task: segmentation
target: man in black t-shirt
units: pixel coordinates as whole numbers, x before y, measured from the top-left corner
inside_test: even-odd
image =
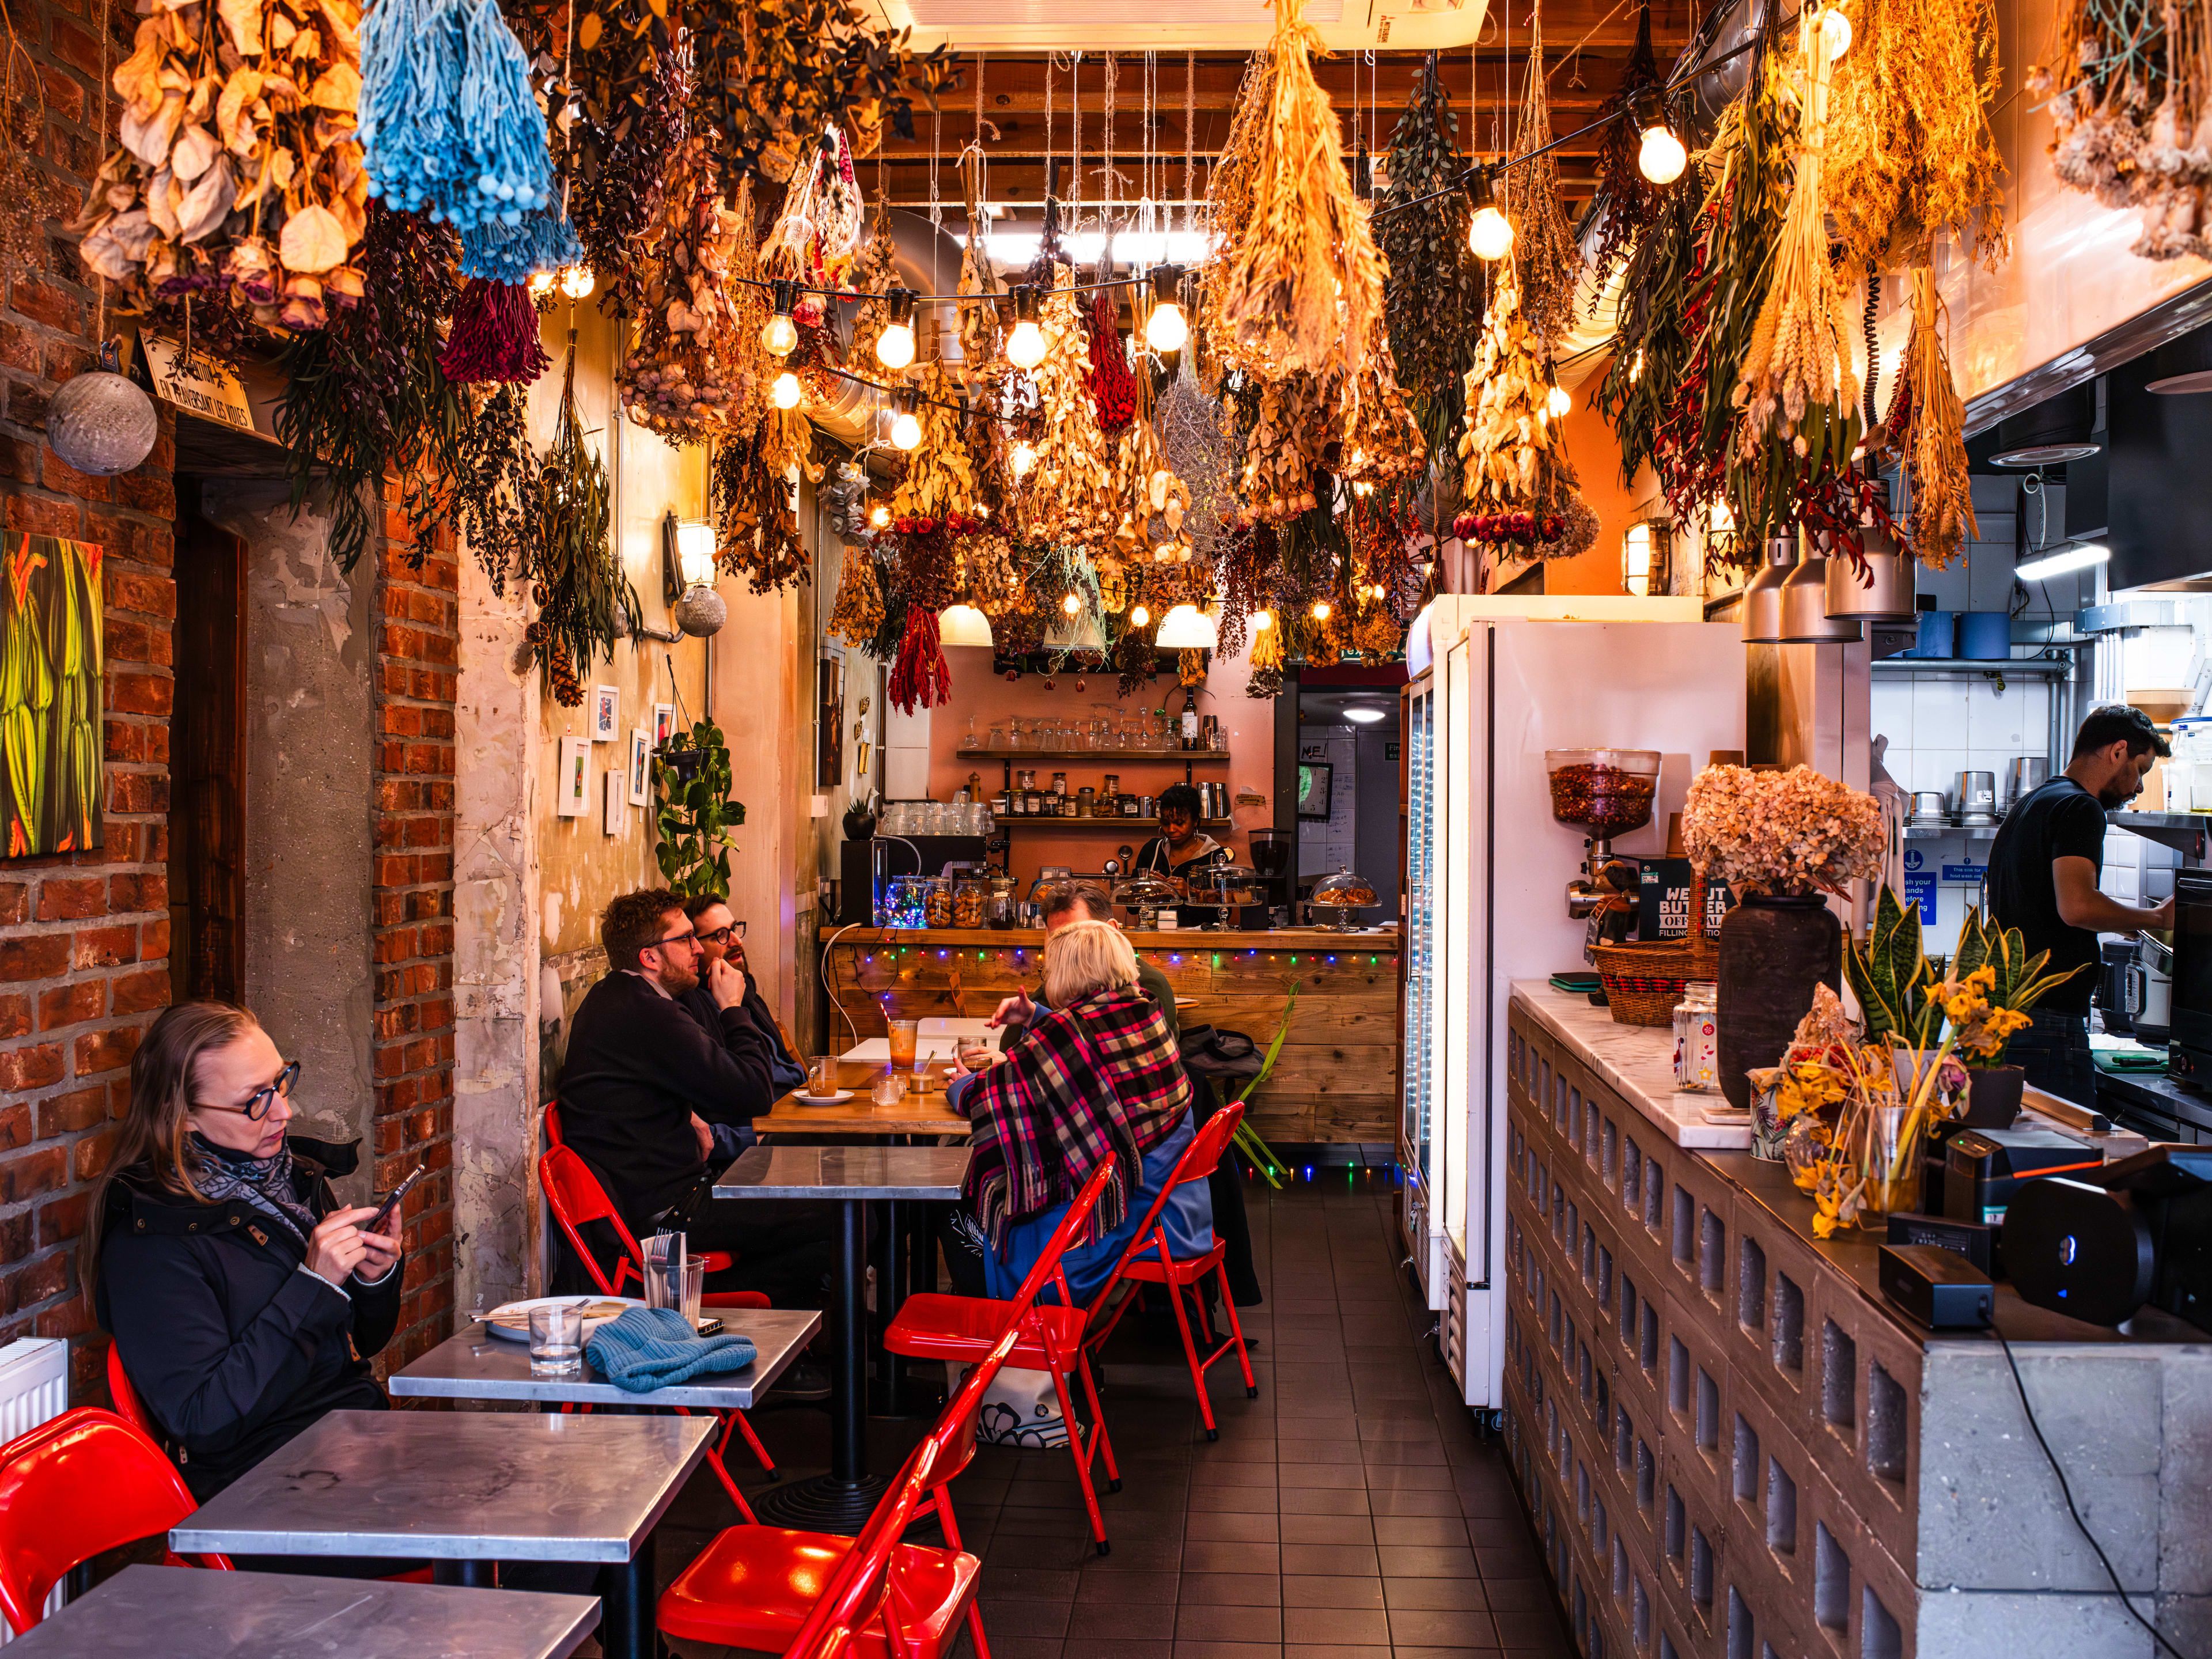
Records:
[[[1990,913],[2001,926],[2021,930],[2028,952],[2051,951],[2048,971],[2081,970],[2047,994],[2033,1011],[2033,1024],[2014,1037],[2007,1057],[2025,1067],[2028,1084],[2087,1107],[2095,1103],[2086,1022],[2099,959],[2098,934],[2172,927],[2173,901],[2147,907],[2122,903],[2098,889],[2107,811],[2123,806],[2140,792],[2144,775],[2171,749],[2142,711],[2118,705],[2096,708],[2081,723],[2066,771],[2019,801],[2008,816],[1991,850],[1989,880]]]

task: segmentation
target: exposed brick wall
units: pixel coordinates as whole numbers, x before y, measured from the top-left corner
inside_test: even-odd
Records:
[[[72,1260],[92,1181],[104,1168],[127,1096],[127,1067],[143,1028],[169,998],[167,825],[173,616],[173,422],[165,411],[156,448],[137,471],[115,478],[92,477],[72,470],[42,443],[49,401],[58,384],[92,364],[97,301],[61,228],[74,216],[97,161],[100,51],[87,0],[27,0],[9,14],[42,78],[46,112],[33,156],[46,190],[46,246],[29,268],[0,270],[0,487],[5,529],[89,540],[105,548],[106,845],[95,853],[0,862],[0,1344],[26,1335],[79,1337],[92,1328]],[[104,1346],[80,1341],[73,1363],[73,1393],[98,1396]],[[135,15],[111,7],[112,63],[128,54]]]
[[[398,1370],[451,1332],[453,1310],[453,872],[459,629],[459,567],[450,532],[441,528],[416,570],[404,515],[389,508],[379,578],[379,634],[375,699],[378,738],[374,780],[376,864],[373,884],[376,1185],[386,1189],[421,1160],[432,1173],[407,1200],[405,1298],[398,1333],[380,1358],[386,1370]]]

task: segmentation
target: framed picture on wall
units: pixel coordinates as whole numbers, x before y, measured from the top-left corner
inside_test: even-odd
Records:
[[[630,738],[629,761],[627,774],[627,801],[631,805],[644,806],[648,801],[651,758],[653,748],[651,733],[646,728],[633,728]]]
[[[817,787],[824,789],[833,788],[841,781],[843,769],[843,661],[842,656],[826,656],[819,659],[817,666],[819,706],[817,712]]]
[[[595,742],[611,742],[617,739],[620,696],[618,686],[598,685],[593,688],[592,739]]]
[[[1303,821],[1326,821],[1330,818],[1332,807],[1333,764],[1327,763],[1301,761],[1298,769],[1298,790],[1297,817]]]
[[[623,769],[607,769],[603,775],[603,832],[609,836],[617,836],[626,828],[629,807],[627,771]]]
[[[675,732],[676,718],[674,705],[667,703],[653,704],[653,719],[651,729],[653,748],[657,750],[665,747]]]
[[[103,805],[104,702],[100,674],[103,546],[93,543],[11,532],[0,539],[0,563],[9,578],[0,587],[0,678],[23,689],[4,726],[6,765],[0,767],[0,858],[100,849],[104,842]]]
[[[566,735],[560,740],[556,789],[556,814],[563,818],[585,817],[588,807],[589,738]]]

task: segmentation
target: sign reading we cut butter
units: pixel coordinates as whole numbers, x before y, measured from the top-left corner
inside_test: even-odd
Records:
[[[246,432],[257,431],[246,389],[233,368],[219,360],[199,351],[188,356],[179,343],[145,331],[140,337],[155,393],[178,409]]]

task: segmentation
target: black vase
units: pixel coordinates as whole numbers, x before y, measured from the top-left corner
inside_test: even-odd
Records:
[[[1747,896],[1729,911],[1720,931],[1717,1005],[1719,1064],[1723,1093],[1731,1107],[1747,1109],[1752,1093],[1746,1072],[1778,1064],[1802,1017],[1810,1009],[1818,984],[1841,992],[1841,924],[1820,897]]]
[[[1968,1094],[1963,1121],[1969,1127],[2009,1130],[2020,1114],[2025,1078],[2024,1068],[2015,1064],[1967,1070]]]
[[[872,837],[877,823],[876,816],[863,805],[857,803],[848,809],[842,820],[848,841],[864,842]]]

